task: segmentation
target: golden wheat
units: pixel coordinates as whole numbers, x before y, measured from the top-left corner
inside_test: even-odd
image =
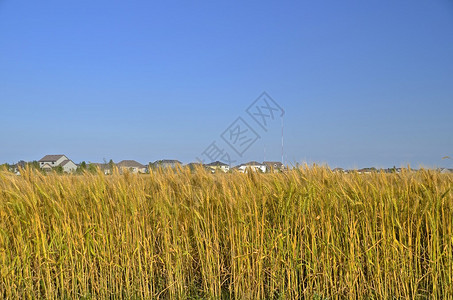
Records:
[[[0,170],[0,297],[6,299],[80,299],[132,298],[141,299],[195,299],[206,298],[241,299],[426,298],[453,298],[453,176],[426,170],[414,172],[405,169],[399,174],[372,173],[368,174],[340,174],[321,167],[311,166],[274,174],[210,174],[201,169],[192,172],[187,168],[174,171],[156,170],[147,175],[120,174],[116,171],[113,175],[94,174],[72,175],[42,174],[31,169],[21,170],[22,177]]]

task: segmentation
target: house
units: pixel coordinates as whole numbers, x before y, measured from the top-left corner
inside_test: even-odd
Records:
[[[448,174],[453,173],[451,169],[445,168],[440,168],[439,171],[441,174]]]
[[[229,170],[229,165],[228,165],[224,163],[219,161],[216,161],[205,165],[207,168],[213,170],[211,171],[216,171],[218,170],[224,172],[228,172]]]
[[[359,175],[360,174],[370,174],[377,171],[376,168],[372,167],[370,168],[364,168],[360,169],[357,171]]]
[[[284,167],[282,163],[281,162],[265,161],[262,163],[266,166],[266,170],[269,172],[271,172],[272,169],[274,173],[282,171]]]
[[[27,164],[25,161],[22,160],[17,163],[9,167],[9,171],[12,172],[17,175],[20,175],[20,168],[25,169],[25,168]]]
[[[147,171],[147,167],[141,164],[136,161],[132,160],[123,160],[117,164],[117,166],[121,171],[128,170],[133,173],[146,173]]]
[[[251,161],[244,164],[239,165],[235,168],[237,169],[241,172],[243,173],[247,173],[247,170],[250,169],[253,171],[267,172],[266,171],[266,165],[260,163],[255,161]]]
[[[64,172],[69,173],[75,171],[77,168],[76,164],[70,160],[68,159],[62,162],[61,162],[60,166],[62,167]]]
[[[15,166],[18,170],[20,168],[25,169],[27,165],[27,163],[25,161],[21,160],[17,162]]]
[[[338,168],[334,168],[332,171],[332,172],[337,173],[346,173],[346,172],[343,168],[337,167]]]
[[[108,163],[89,163],[89,167],[91,165],[95,166],[95,167],[100,169],[105,175],[111,175],[113,171],[112,168],[113,167],[112,164]]]
[[[200,162],[193,162],[191,163],[190,163],[186,165],[185,166],[189,168],[191,171],[195,171],[197,168],[201,168],[206,167]]]
[[[61,166],[64,172],[69,173],[74,171],[77,169],[77,165],[71,160],[64,155],[47,155],[38,161],[39,162],[39,166],[42,170],[46,171],[50,171],[54,168],[59,167]]]
[[[157,161],[156,161],[152,164],[154,168],[174,168],[179,165],[180,167],[182,164],[180,161],[176,160],[159,160]]]

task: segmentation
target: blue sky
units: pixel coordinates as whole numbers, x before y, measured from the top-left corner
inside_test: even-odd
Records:
[[[21,160],[37,160],[46,154],[65,154],[76,162],[131,159],[144,163],[160,159],[178,159],[184,162],[195,161],[212,141],[221,141],[220,134],[238,117],[243,117],[261,136],[241,157],[233,157],[239,162],[251,160],[281,160],[280,119],[276,118],[265,133],[244,111],[264,90],[284,109],[285,163],[326,163],[333,167],[388,167],[405,165],[453,167],[453,160],[442,160],[442,156],[453,155],[453,2],[445,0],[423,1],[233,1],[218,3],[203,1],[43,1],[0,0],[0,162],[12,163]],[[232,151],[223,143],[224,152]]]

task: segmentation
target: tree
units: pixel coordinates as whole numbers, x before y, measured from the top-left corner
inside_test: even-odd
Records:
[[[29,162],[26,164],[31,168],[39,170],[41,169],[38,161],[34,160],[35,161]]]
[[[52,168],[57,172],[55,173],[62,174],[63,174],[64,170],[62,166],[60,164],[59,166]]]
[[[84,161],[83,160],[77,168],[76,171],[77,174],[82,174],[87,168],[86,162]]]
[[[115,168],[115,164],[113,160],[111,158],[108,163],[106,163],[104,168],[104,172],[106,175],[110,175],[113,174],[114,168]]]
[[[88,165],[88,171],[92,173],[96,173],[97,169],[96,165],[95,165],[91,163]]]

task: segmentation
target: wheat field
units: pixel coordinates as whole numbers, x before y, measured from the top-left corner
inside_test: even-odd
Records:
[[[158,170],[146,175],[120,174],[116,171],[109,177],[101,173],[77,175],[43,174],[31,169],[21,170],[22,177],[0,170],[0,298],[5,299],[343,299],[397,299],[453,298],[453,175],[428,170],[412,171],[404,168],[400,174],[373,173],[369,174],[335,173],[324,167],[305,166],[282,173],[261,174],[253,173],[210,174],[202,169],[194,171],[184,168],[173,171]]]

